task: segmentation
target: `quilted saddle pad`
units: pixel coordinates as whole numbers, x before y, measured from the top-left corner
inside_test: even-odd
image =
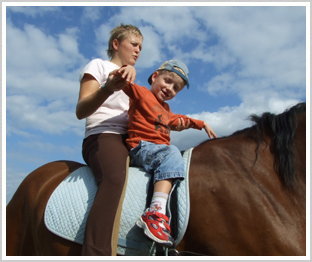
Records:
[[[91,170],[88,166],[84,166],[71,173],[56,189],[51,195],[46,207],[44,217],[44,221],[47,228],[55,234],[63,238],[82,244],[84,240],[84,234],[87,217],[91,208],[97,190],[97,186]],[[142,215],[147,206],[148,193],[150,195],[150,183],[152,183],[151,174],[147,172],[143,168],[131,167],[129,169],[127,186],[125,196],[123,203],[118,240],[117,254],[122,255],[147,256],[156,254],[156,246],[154,242],[145,236],[142,229],[138,228],[135,224],[136,220]],[[178,204],[170,203],[177,209],[174,214],[176,223],[175,247],[180,242],[186,230],[189,217],[189,197],[188,174],[192,148],[184,152],[183,157],[185,165],[186,177],[183,181],[179,181],[175,186],[172,191],[175,195],[174,199]],[[168,216],[171,221],[172,214],[171,210],[168,210]],[[170,202],[172,194],[168,197]]]

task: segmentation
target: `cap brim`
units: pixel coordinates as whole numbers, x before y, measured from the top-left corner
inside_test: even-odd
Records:
[[[186,83],[188,89],[189,87],[189,83],[182,74],[178,71],[176,72]],[[152,78],[153,74],[152,73],[148,79],[148,82],[151,86],[152,84]]]
[[[148,82],[151,86],[152,84],[152,75],[153,75],[152,73],[148,79]]]

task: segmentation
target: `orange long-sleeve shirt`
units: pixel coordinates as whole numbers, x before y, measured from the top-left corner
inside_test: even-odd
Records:
[[[136,147],[142,139],[143,140],[157,144],[165,144],[170,145],[170,129],[171,129],[179,125],[179,118],[183,118],[185,123],[190,119],[190,127],[201,130],[204,125],[204,121],[193,119],[183,115],[172,113],[169,106],[166,102],[162,103],[159,102],[152,92],[145,87],[139,86],[136,84],[130,85],[129,83],[123,90],[130,98],[129,118],[128,133],[129,137],[126,141],[129,150]]]

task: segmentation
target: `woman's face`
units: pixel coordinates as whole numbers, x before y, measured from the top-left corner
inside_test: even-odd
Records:
[[[119,64],[119,66],[126,65],[130,65],[134,66],[136,62],[139,57],[142,47],[143,38],[139,35],[129,34],[129,36],[121,42],[119,42],[116,38],[113,42],[113,46],[116,51],[113,59],[116,64]]]

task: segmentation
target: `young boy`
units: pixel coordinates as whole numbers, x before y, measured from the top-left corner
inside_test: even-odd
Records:
[[[185,175],[184,164],[180,151],[174,146],[170,145],[170,129],[176,129],[179,125],[179,120],[183,119],[185,123],[190,123],[189,127],[201,130],[203,127],[210,138],[217,136],[209,125],[203,121],[192,119],[186,116],[172,113],[168,105],[165,101],[170,100],[176,96],[186,85],[189,87],[188,74],[188,69],[184,63],[178,60],[171,60],[166,62],[156,71],[149,77],[148,82],[152,85],[150,90],[130,82],[123,90],[130,98],[129,118],[127,146],[130,151],[131,165],[144,167],[146,171],[154,173],[154,192],[150,206],[138,220],[136,223],[139,227],[144,229],[144,233],[150,238],[156,242],[164,246],[169,247],[173,246],[174,241],[170,234],[170,228],[168,218],[166,215],[166,207],[168,196],[172,188],[173,182],[177,179],[183,179]]]

